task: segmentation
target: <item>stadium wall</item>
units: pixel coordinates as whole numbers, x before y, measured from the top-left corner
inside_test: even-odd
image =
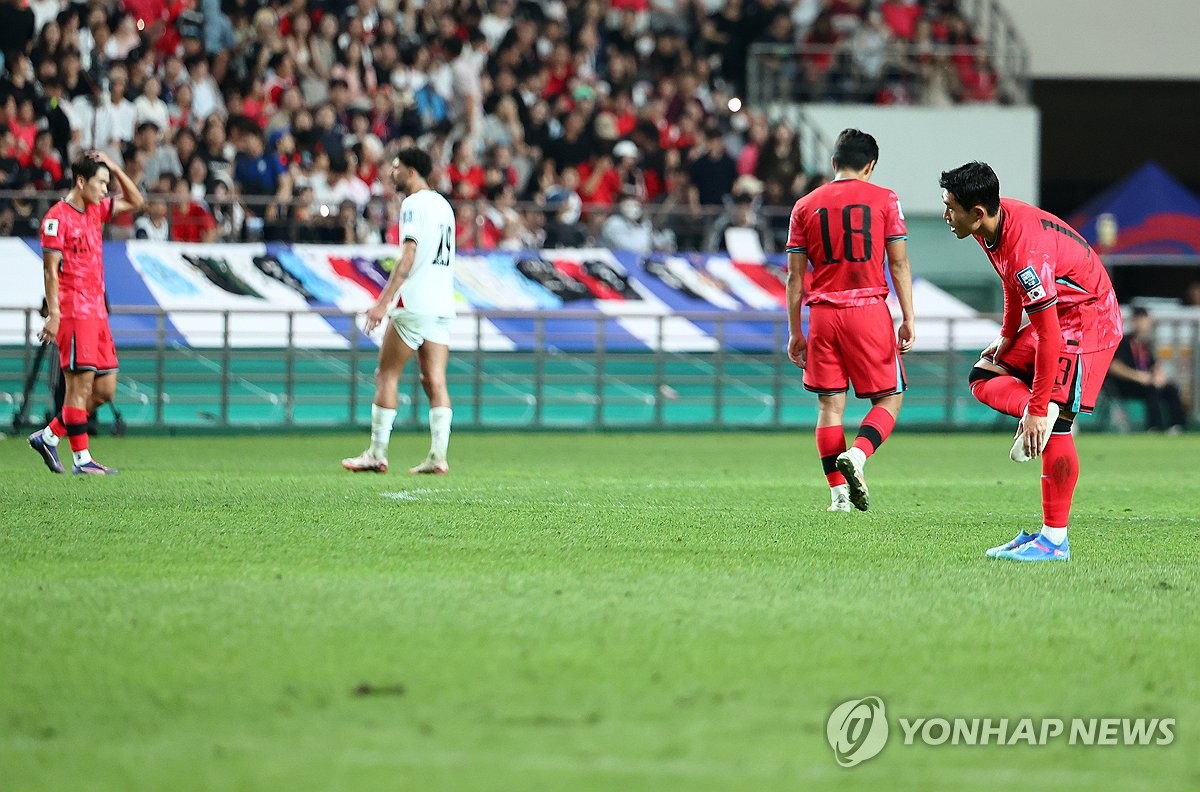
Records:
[[[853,126],[873,134],[879,142],[881,153],[875,181],[896,190],[907,215],[940,217],[943,210],[938,179],[942,171],[975,159],[990,163],[1000,176],[1004,195],[1035,203],[1039,200],[1040,114],[1036,107],[960,106],[949,108],[909,107],[813,103],[795,109],[830,144],[843,129]],[[809,167],[824,167],[828,153],[811,150],[803,152]]]
[[[1200,28],[1200,4],[1193,0],[1155,0],[1151,3],[1118,0],[997,0],[1007,12],[1030,50],[1032,78],[1053,79],[1200,80],[1200,60],[1196,56],[1196,35]]]

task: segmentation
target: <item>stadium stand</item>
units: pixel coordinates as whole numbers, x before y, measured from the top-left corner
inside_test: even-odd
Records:
[[[416,140],[441,163],[438,185],[476,225],[460,240],[471,247],[530,247],[595,240],[623,198],[637,199],[680,249],[702,245],[708,227],[734,197],[734,177],[753,174],[764,184],[751,197],[769,218],[824,179],[821,165],[800,162],[795,131],[740,103],[755,46],[786,48],[764,62],[786,76],[794,99],[929,103],[1003,100],[995,71],[955,0],[550,0],[458,0],[262,3],[257,0],[107,0],[84,5],[55,0],[3,4],[3,70],[0,74],[0,215],[19,232],[31,201],[36,216],[69,180],[69,162],[84,148],[104,148],[152,193],[169,203],[170,239],[369,241],[394,230],[397,205],[386,173],[391,151]],[[576,232],[562,235],[563,205]],[[114,234],[136,234],[132,217]]]

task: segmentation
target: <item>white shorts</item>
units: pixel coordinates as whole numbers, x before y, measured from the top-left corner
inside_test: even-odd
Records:
[[[393,308],[388,314],[392,324],[405,344],[414,350],[419,348],[426,341],[449,346],[452,317],[416,313],[406,308]]]

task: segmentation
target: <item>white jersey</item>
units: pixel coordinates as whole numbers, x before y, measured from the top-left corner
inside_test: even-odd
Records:
[[[406,197],[401,206],[400,237],[402,241],[413,240],[416,244],[415,260],[409,274],[400,287],[400,305],[417,314],[450,317],[455,315],[454,266],[456,230],[454,212],[448,201],[439,193],[431,189],[425,189]]]

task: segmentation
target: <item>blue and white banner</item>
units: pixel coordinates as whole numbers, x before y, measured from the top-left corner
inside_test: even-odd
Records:
[[[778,320],[786,307],[783,257],[745,262],[716,254],[655,254],[650,256],[593,248],[572,250],[460,252],[454,265],[458,315],[452,339],[454,349],[531,350],[541,337],[548,346],[564,351],[591,351],[598,341],[612,351],[712,351],[721,346],[744,351],[777,351],[783,347]],[[118,347],[153,346],[161,329],[169,344],[205,347],[279,348],[291,343],[303,348],[344,349],[353,336],[369,344],[340,313],[355,313],[361,329],[362,315],[378,296],[399,256],[396,247],[262,244],[191,244],[132,241],[105,244],[106,282],[111,306],[152,309],[145,315],[115,314],[111,322]],[[918,317],[918,350],[981,349],[995,338],[999,326],[927,281],[915,279],[914,300]],[[11,309],[40,306],[43,294],[41,257],[37,240],[0,239],[0,260],[5,261],[0,307]],[[0,344],[23,344],[26,320],[20,310],[0,310]],[[686,318],[685,313],[760,313],[763,318],[724,322]],[[543,320],[481,316],[481,312],[571,312]],[[167,316],[163,328],[155,315],[160,308]],[[893,298],[889,301],[894,315],[900,314]]]

